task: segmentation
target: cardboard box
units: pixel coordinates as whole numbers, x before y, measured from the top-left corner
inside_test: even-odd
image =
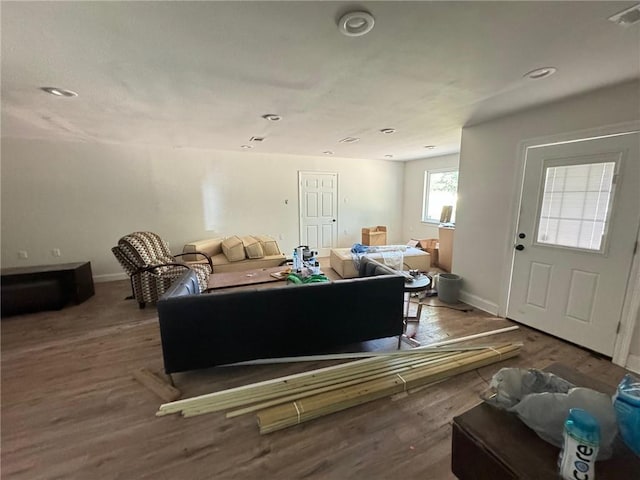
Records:
[[[419,241],[420,248],[430,254],[431,258],[431,265],[434,267],[438,267],[439,253],[439,239],[425,239]]]
[[[376,226],[374,227],[370,227],[362,228],[362,244],[370,246],[381,246],[387,244],[387,226]]]

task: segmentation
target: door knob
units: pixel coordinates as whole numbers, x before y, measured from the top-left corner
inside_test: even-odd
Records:
[[[520,244],[519,244],[515,246],[515,249],[519,251],[521,251],[525,249],[524,245]]]
[[[518,237],[521,239],[522,239],[526,238],[526,234],[524,233],[519,233]]]
[[[332,219],[332,222],[336,222],[336,219]]]

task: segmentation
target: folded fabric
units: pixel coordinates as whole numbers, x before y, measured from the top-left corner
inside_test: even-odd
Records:
[[[369,249],[369,247],[361,244],[360,243],[356,243],[351,247],[351,252],[355,254],[359,254],[366,253]]]

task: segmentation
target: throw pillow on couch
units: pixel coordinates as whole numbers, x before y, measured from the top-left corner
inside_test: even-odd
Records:
[[[265,254],[261,242],[255,238],[251,236],[242,236],[241,239],[247,259],[257,259],[264,258]]]
[[[276,240],[269,236],[265,235],[256,235],[252,237],[259,241],[262,246],[265,256],[279,255],[282,254],[276,241]]]
[[[260,259],[266,256],[280,255],[281,253],[277,243],[273,238],[265,235],[259,235],[255,236],[245,236],[241,237],[235,236],[228,237],[223,240],[221,245],[224,255],[230,262],[234,262],[249,259]]]
[[[242,241],[239,237],[235,236],[230,236],[232,237],[225,238],[222,243],[222,250],[226,258],[231,262],[240,261],[246,258],[244,245]]]

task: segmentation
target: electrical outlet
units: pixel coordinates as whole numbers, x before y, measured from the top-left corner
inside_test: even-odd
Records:
[[[17,253],[19,259],[27,259],[28,257],[28,252],[25,250],[19,250]]]
[[[52,256],[56,257],[60,257],[61,255],[61,250],[59,248],[55,248],[51,250],[51,252]]]

